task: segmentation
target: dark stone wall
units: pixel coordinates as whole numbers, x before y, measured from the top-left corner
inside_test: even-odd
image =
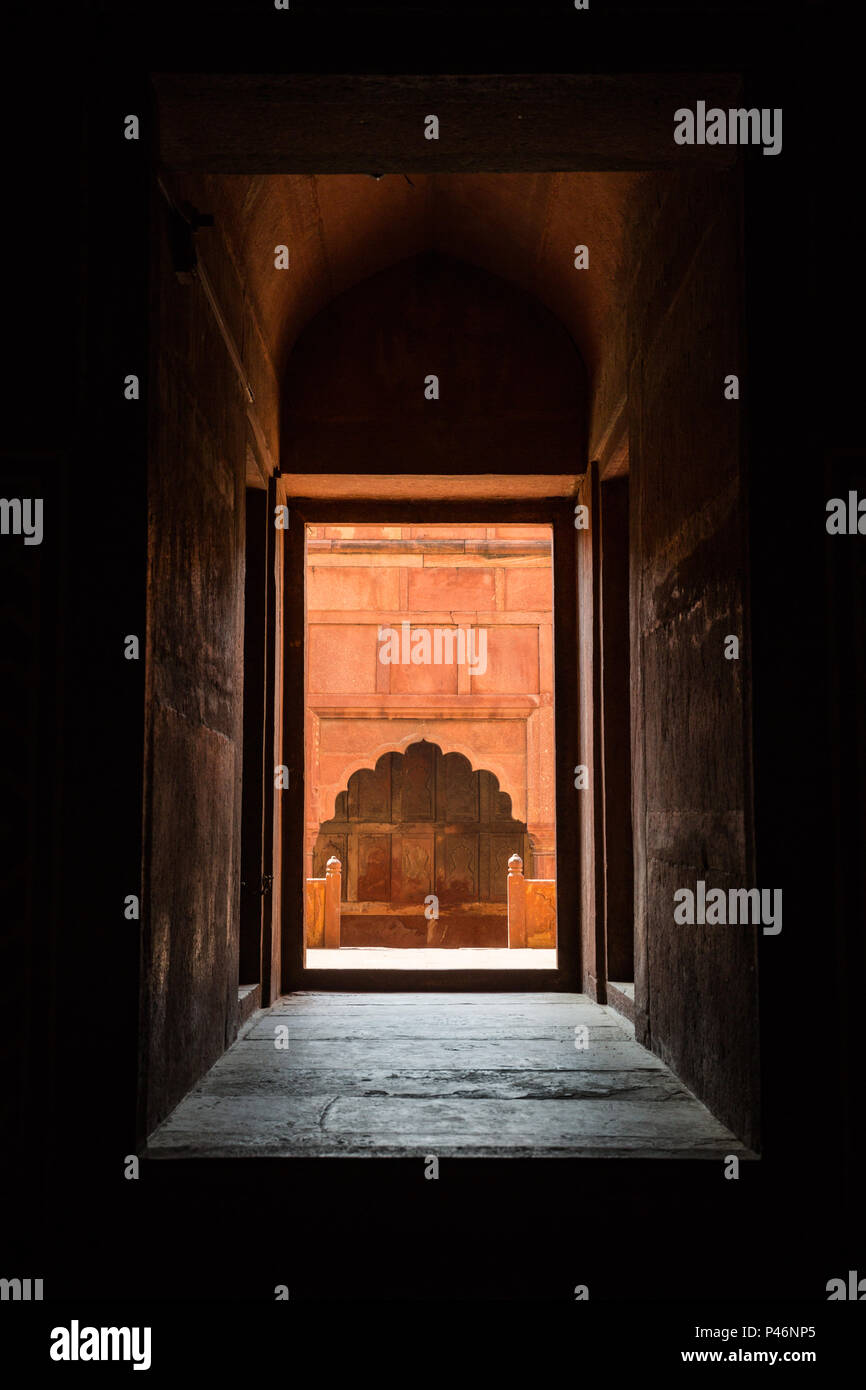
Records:
[[[247,430],[241,388],[200,284],[179,284],[169,258],[163,208],[155,208],[148,515],[144,888],[143,917],[143,1033],[147,1038],[146,1128],[149,1133],[219,1056],[235,1035],[238,975],[239,860],[243,666],[244,488]],[[211,233],[211,267],[217,260],[216,241]]]
[[[739,180],[735,174],[699,178],[663,175],[642,187],[640,206],[633,208],[631,278],[627,289],[629,344],[631,626],[633,686],[633,813],[635,837],[636,1011],[638,1034],[724,1122],[749,1143],[757,1142],[758,1059],[756,926],[685,926],[674,923],[674,892],[704,879],[709,889],[754,886],[749,721],[750,660],[747,603],[746,503],[740,402],[724,399],[724,377],[734,371],[746,383],[740,340],[742,287]],[[740,637],[740,660],[724,659],[726,635]]]
[[[598,463],[592,460],[578,487],[577,503],[586,508],[587,525],[575,530],[575,576],[578,599],[577,615],[579,730],[579,763],[587,768],[587,787],[575,790],[580,850],[580,930],[582,991],[601,1004],[607,1003],[605,965],[603,847],[603,758],[601,740],[601,656],[599,644],[599,576],[601,521]]]
[[[282,468],[289,472],[442,473],[574,473],[583,467],[586,420],[585,369],[564,326],[536,300],[496,276],[449,257],[430,252],[397,264],[335,298],[302,333],[291,356],[283,401]],[[431,374],[439,376],[439,400],[425,400],[424,379]]]
[[[599,495],[600,551],[599,559],[600,653],[601,666],[600,707],[603,790],[604,936],[607,980],[630,981],[634,979],[634,932],[630,742],[628,502],[628,477],[618,477],[601,483]]]

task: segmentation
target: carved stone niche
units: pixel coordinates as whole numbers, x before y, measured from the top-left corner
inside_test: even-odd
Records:
[[[386,753],[373,768],[356,771],[337,800],[335,817],[321,824],[313,853],[313,874],[320,875],[329,856],[337,855],[343,864],[343,943],[393,945],[396,931],[420,945],[428,943],[423,904],[427,895],[435,892],[441,905],[436,944],[507,944],[506,887],[508,858],[516,852],[527,858],[531,853],[526,824],[512,817],[510,796],[501,791],[496,777],[486,769],[474,769],[461,753],[443,753],[438,745],[422,740],[400,753]],[[369,918],[367,928],[358,922]]]

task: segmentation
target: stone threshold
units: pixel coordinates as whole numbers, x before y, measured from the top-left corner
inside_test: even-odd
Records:
[[[305,969],[345,969],[429,970],[433,969],[524,970],[529,969],[556,970],[556,949],[523,949],[467,947],[463,948],[436,948],[343,947],[336,949],[307,949]]]

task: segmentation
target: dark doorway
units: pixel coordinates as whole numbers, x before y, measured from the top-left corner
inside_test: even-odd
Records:
[[[497,500],[469,495],[463,501],[288,498],[292,524],[281,535],[285,555],[283,629],[283,760],[290,769],[304,768],[303,784],[293,778],[290,794],[282,799],[280,893],[283,934],[283,989],[405,990],[408,970],[412,970],[411,989],[481,990],[572,989],[578,978],[580,953],[578,900],[580,864],[574,839],[572,769],[576,760],[576,664],[573,503],[570,496]],[[489,772],[499,785],[489,784],[498,799],[493,816],[484,822],[491,856],[498,828],[521,836],[523,853],[506,855],[506,902],[509,873],[523,878],[526,889],[525,913],[515,898],[514,926],[525,918],[525,941],[510,933],[507,946],[455,947],[427,942],[423,951],[364,946],[342,951],[336,903],[346,903],[352,884],[327,891],[328,882],[350,872],[347,847],[352,815],[344,816],[338,833],[346,837],[345,852],[326,856],[326,878],[313,874],[313,852],[323,826],[336,832],[337,803],[356,770],[372,773],[384,753],[402,752],[424,740],[441,750],[441,768],[448,768],[455,749],[446,746],[460,720],[445,720],[442,712],[464,717],[460,697],[465,693],[459,671],[456,688],[416,692],[391,689],[398,699],[392,712],[385,707],[389,692],[380,685],[389,624],[396,633],[410,609],[386,608],[373,594],[365,606],[350,590],[359,581],[340,578],[335,594],[347,593],[353,607],[346,612],[330,599],[313,624],[328,627],[327,640],[319,633],[309,661],[296,660],[308,640],[305,596],[321,581],[310,573],[309,543],[316,564],[325,540],[338,558],[337,571],[363,570],[354,560],[374,546],[391,545],[394,555],[412,546],[416,574],[455,566],[451,552],[473,557],[473,564],[457,568],[474,573],[476,555],[515,574],[524,566],[539,527],[548,533],[546,556],[552,555],[552,593],[559,596],[543,625],[527,587],[516,625],[530,632],[546,624],[550,631],[538,649],[553,674],[546,696],[527,694],[525,681],[512,692],[483,689],[483,718],[496,718],[489,764],[481,751],[461,764],[470,777]],[[512,745],[505,719],[522,729],[536,706],[550,722],[546,744],[521,734],[528,768],[533,757],[550,784],[550,815],[523,816],[528,790],[514,776],[518,764],[501,750]],[[507,627],[510,578],[503,589],[492,586],[489,603],[462,601],[441,604],[429,617],[433,656],[430,680],[444,685],[446,660],[437,668],[435,626],[455,622],[450,608],[463,614],[462,626]],[[442,527],[480,530],[467,552],[452,542],[443,566],[423,564]],[[447,838],[450,823],[455,843],[461,832],[460,815],[446,816],[441,826],[426,821],[424,831],[434,830],[433,876],[448,892],[447,875],[435,853],[436,829]],[[490,667],[477,673],[488,685],[501,679],[501,644],[496,635],[489,638]],[[370,821],[369,834],[389,835],[392,821]],[[355,693],[342,689],[347,673],[360,672]],[[481,907],[493,918],[502,904],[481,899]],[[359,756],[372,742],[382,750],[368,761]],[[339,645],[325,652],[333,629],[341,629]],[[522,536],[498,536],[502,527],[521,527]],[[371,642],[354,637],[352,629],[367,626]],[[325,814],[304,814],[314,797]],[[385,846],[378,846],[381,870],[389,864]],[[538,652],[517,671],[540,666]],[[359,527],[352,537],[324,534]],[[517,553],[507,546],[516,540],[521,564],[509,565]],[[503,792],[512,802],[501,823]],[[410,582],[407,588],[412,603],[422,599]],[[384,527],[397,533],[385,541],[379,534]],[[312,925],[312,942],[304,933],[307,918]],[[540,559],[550,581],[550,558]],[[333,918],[338,925],[330,935],[326,923]],[[518,650],[533,646],[525,635]],[[434,726],[428,734],[419,731],[425,722]],[[377,896],[360,902],[392,902]],[[569,865],[562,877],[556,864]],[[312,726],[305,740],[305,718]]]

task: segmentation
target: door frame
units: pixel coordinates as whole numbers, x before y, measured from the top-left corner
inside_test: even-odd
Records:
[[[578,762],[578,680],[574,500],[562,497],[500,501],[468,499],[462,502],[345,500],[288,497],[289,525],[283,532],[285,611],[283,615],[283,762],[289,769],[289,790],[283,791],[280,884],[283,993],[299,990],[382,992],[477,991],[481,992],[580,991],[581,983],[580,865],[578,847],[578,815],[573,770]],[[557,966],[554,970],[438,969],[420,970],[308,969],[303,962],[304,880],[305,716],[305,542],[307,525],[502,525],[509,524],[550,524],[553,533],[555,787],[557,871]]]
[[[265,746],[268,728],[267,712],[272,683],[268,678],[270,644],[268,640],[267,563],[272,544],[269,534],[269,499],[266,490],[247,487],[245,494],[244,657],[242,768],[241,772],[240,911],[238,954],[238,986],[257,985],[261,991],[265,911],[264,890],[265,816],[270,797],[265,793],[270,780],[265,777],[267,758]]]

